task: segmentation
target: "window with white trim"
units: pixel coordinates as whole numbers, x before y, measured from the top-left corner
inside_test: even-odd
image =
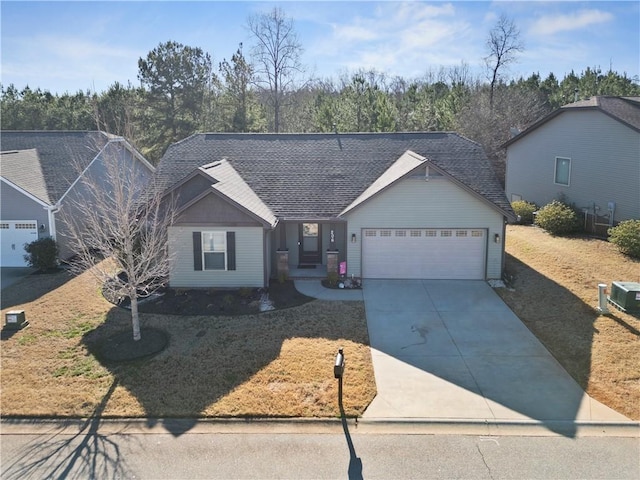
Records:
[[[202,233],[202,255],[203,261],[202,265],[204,270],[227,270],[227,236],[226,232],[206,232],[206,231]]]
[[[555,175],[554,182],[559,185],[563,185],[568,186],[570,182],[571,158],[556,157],[555,162]]]

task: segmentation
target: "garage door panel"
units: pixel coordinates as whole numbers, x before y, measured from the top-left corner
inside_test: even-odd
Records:
[[[24,259],[25,252],[24,245],[38,239],[37,223],[35,220],[15,221],[3,221],[0,221],[0,265],[4,267],[23,267],[27,265]]]
[[[481,229],[365,229],[363,237],[363,277],[368,278],[413,278],[436,279],[483,279],[485,274],[486,233]]]

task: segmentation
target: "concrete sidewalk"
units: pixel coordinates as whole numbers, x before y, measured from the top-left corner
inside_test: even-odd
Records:
[[[296,279],[294,282],[295,288],[301,293],[310,297],[330,301],[363,301],[363,289],[332,289],[323,287],[320,279]]]
[[[378,394],[364,414],[362,419],[431,419],[436,421],[546,424],[551,429],[560,424],[577,424],[581,422],[631,422],[627,418],[589,397],[487,284],[481,281],[367,280],[364,286],[364,298]]]

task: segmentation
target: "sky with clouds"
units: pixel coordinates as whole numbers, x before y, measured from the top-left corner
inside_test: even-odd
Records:
[[[171,40],[202,49],[212,54],[215,65],[232,55],[243,41],[246,55],[252,40],[246,26],[248,17],[279,6],[292,19],[304,50],[303,61],[309,72],[320,78],[333,77],[362,68],[409,78],[418,78],[445,67],[467,64],[473,75],[482,75],[488,33],[502,13],[512,18],[520,31],[524,49],[508,73],[510,77],[526,76],[537,71],[544,78],[552,71],[559,79],[572,70],[579,74],[587,67],[609,68],[632,77],[640,76],[640,2],[524,1],[375,2],[351,1],[224,2],[220,1],[175,2],[167,1],[122,2],[114,1],[2,1],[0,5],[0,27],[1,81],[4,87],[13,84],[20,89],[27,85],[58,93],[82,90],[103,91],[115,82],[137,84],[138,60],[160,43]]]

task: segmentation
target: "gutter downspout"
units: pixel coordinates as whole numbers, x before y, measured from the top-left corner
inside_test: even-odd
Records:
[[[54,204],[56,205],[44,207],[47,211],[50,235],[52,239],[57,241],[57,235],[55,215],[60,211],[60,204]]]

